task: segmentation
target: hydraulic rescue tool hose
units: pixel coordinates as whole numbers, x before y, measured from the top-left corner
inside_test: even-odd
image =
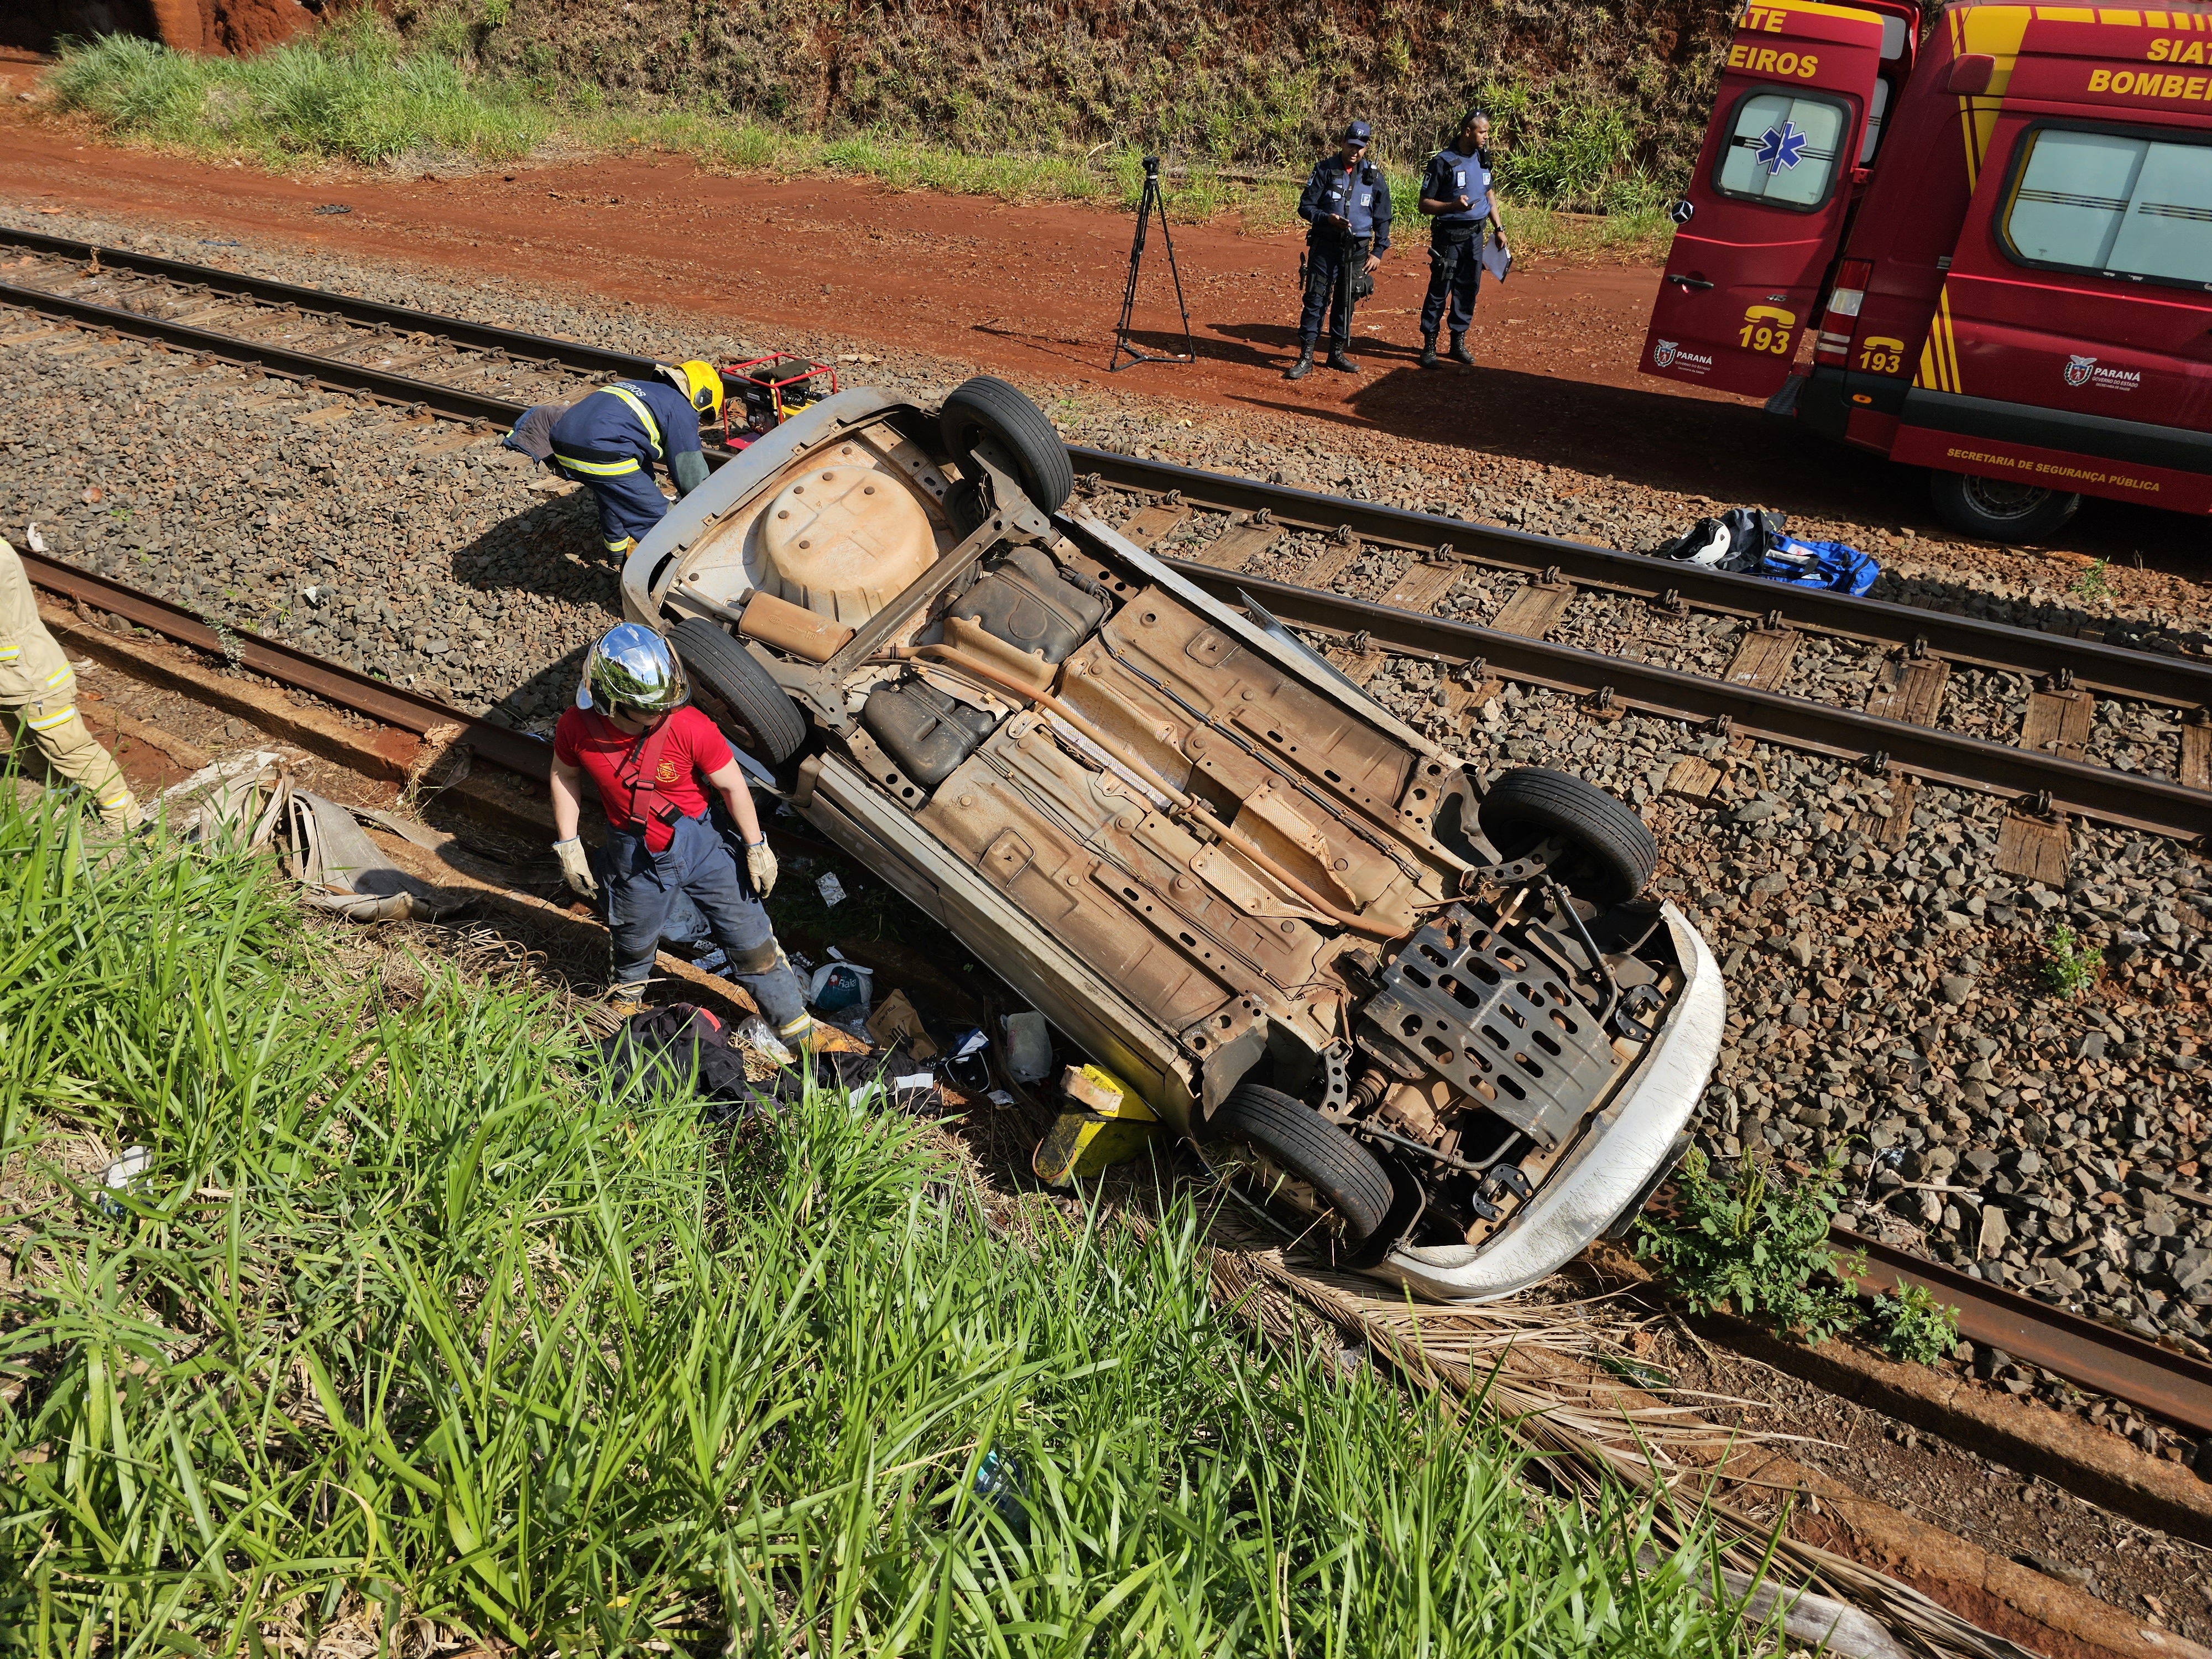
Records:
[[[1177,787],[1060,698],[1030,686],[953,647],[941,645],[891,647],[879,654],[882,659],[895,661],[925,660],[941,664],[1020,701],[1047,708],[1131,770],[1146,779],[1182,813],[1243,854],[1310,907],[1346,929],[1385,941],[1398,939],[1404,930],[1343,910],[1298,878],[1241,832],[1218,818],[1205,804]]]

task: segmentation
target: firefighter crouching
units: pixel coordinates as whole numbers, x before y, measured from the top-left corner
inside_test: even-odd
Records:
[[[1389,246],[1392,207],[1389,187],[1381,169],[1367,160],[1372,126],[1360,119],[1346,127],[1339,150],[1317,162],[1301,196],[1297,213],[1310,226],[1298,358],[1285,372],[1285,380],[1298,380],[1309,374],[1326,310],[1332,341],[1326,362],[1329,368],[1356,374],[1358,369],[1348,355],[1355,299],[1371,290],[1371,277]]]
[[[730,960],[729,976],[747,990],[781,1041],[794,1048],[811,1038],[813,1024],[795,974],[778,945],[763,904],[776,878],[776,860],[767,845],[743,774],[713,721],[690,702],[683,666],[667,641],[648,627],[629,623],[612,629],[590,650],[574,702],[556,723],[550,781],[558,859],[569,887],[587,900],[599,896],[599,883],[579,838],[580,776],[587,772],[599,791],[610,830],[603,861],[607,917],[612,937],[611,1007],[622,1018],[636,1012],[652,970],[671,901],[678,891],[690,897]],[[709,814],[708,788],[719,798],[742,848],[743,861]]]
[[[699,431],[700,416],[720,416],[724,397],[722,377],[709,363],[697,360],[658,368],[658,379],[620,380],[592,393],[559,412],[547,427],[537,408],[526,412],[512,434],[515,447],[534,453],[537,442],[550,446],[550,464],[557,473],[589,487],[597,500],[604,547],[611,557],[622,558],[664,517],[669,507],[653,476],[656,463],[666,470],[680,497],[699,486],[708,477]]]
[[[104,826],[117,833],[127,832],[140,823],[144,814],[110,753],[93,738],[76,710],[76,680],[67,658],[39,618],[32,584],[13,546],[0,538],[0,709],[15,727],[30,734],[53,774],[70,780],[95,801]]]

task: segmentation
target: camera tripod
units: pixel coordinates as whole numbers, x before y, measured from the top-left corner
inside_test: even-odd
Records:
[[[1158,156],[1144,156],[1145,178],[1129,258],[1129,268],[1109,372],[1115,372],[1136,363],[1192,363],[1195,356],[1188,316],[1161,192]],[[1157,211],[1183,327],[1185,348],[1182,354],[1163,355],[1146,353],[1129,343],[1132,315],[1150,218]]]

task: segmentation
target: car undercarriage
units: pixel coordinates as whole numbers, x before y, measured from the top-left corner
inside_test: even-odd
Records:
[[[1705,942],[1674,908],[1643,898],[1657,850],[1630,807],[1568,774],[1524,767],[1491,776],[1411,730],[1257,608],[1219,605],[1072,501],[1067,454],[1045,416],[1003,381],[976,380],[933,411],[870,388],[838,392],[762,438],[672,511],[624,568],[625,611],[668,631],[709,709],[778,781],[794,811],[959,939],[1286,1229],[1426,1295],[1463,1300],[1502,1295],[1545,1276],[1638,1208],[1668,1168],[1717,1051],[1725,1003]]]

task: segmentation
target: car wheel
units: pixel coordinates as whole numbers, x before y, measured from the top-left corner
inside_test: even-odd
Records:
[[[986,438],[995,440],[1012,457],[1024,492],[1038,509],[1048,514],[1058,511],[1073,491],[1073,472],[1066,448],[1048,416],[1018,389],[995,377],[976,376],[962,384],[945,401],[939,416],[941,434],[954,459],[966,466],[976,442]]]
[[[2081,495],[2007,480],[1938,471],[1930,473],[1930,493],[1937,515],[1954,530],[1978,538],[2006,544],[2041,539],[2057,532],[2071,519],[2081,504]]]
[[[1656,862],[1656,840],[1633,809],[1613,795],[1565,772],[1530,766],[1504,773],[1483,796],[1477,812],[1483,834],[1505,860],[1518,860],[1550,838],[1566,842],[1569,855],[1553,872],[1574,894],[1606,905],[1632,899],[1648,884]]]
[[[1390,1210],[1394,1194],[1389,1175],[1376,1158],[1352,1136],[1292,1096],[1261,1085],[1246,1084],[1231,1091],[1207,1124],[1208,1139],[1229,1147],[1231,1159],[1271,1196],[1280,1196],[1302,1211],[1332,1211],[1342,1226],[1346,1243],[1358,1244],[1380,1229]]]
[[[806,739],[806,723],[799,708],[745,647],[709,619],[691,617],[678,623],[669,636],[679,659],[693,678],[724,703],[752,732],[764,751],[760,757],[771,766],[779,765],[798,752]]]

